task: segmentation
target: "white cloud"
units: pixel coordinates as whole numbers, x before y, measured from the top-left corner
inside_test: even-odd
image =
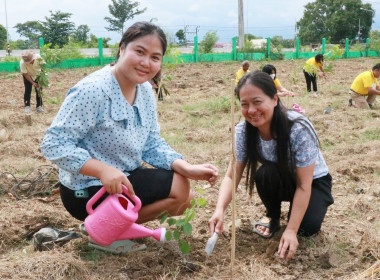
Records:
[[[188,11],[193,12],[195,12],[201,10],[201,9],[200,5],[196,4],[191,5],[188,9]]]

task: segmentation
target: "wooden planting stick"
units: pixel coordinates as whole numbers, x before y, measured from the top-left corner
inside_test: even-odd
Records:
[[[235,92],[236,91],[232,90],[231,101],[231,129],[232,157],[231,161],[232,167],[232,182],[233,180],[232,189],[232,199],[231,203],[232,207],[232,227],[231,231],[232,235],[231,242],[231,277],[233,280],[233,272],[235,257],[236,229],[235,225],[236,215],[236,205],[235,201],[236,185],[236,163],[235,140],[235,122],[234,118],[235,108]],[[235,86],[233,83],[233,88],[234,90]]]

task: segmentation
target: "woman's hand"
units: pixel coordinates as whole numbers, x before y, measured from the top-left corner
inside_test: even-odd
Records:
[[[291,230],[285,229],[281,238],[279,246],[278,253],[281,258],[285,258],[287,262],[288,261],[292,258],[298,247],[299,242],[298,244],[297,234],[295,231]],[[287,255],[286,251],[288,251]]]
[[[223,210],[220,210],[216,209],[213,215],[208,222],[210,231],[210,236],[212,236],[214,232],[217,232],[219,234],[221,234],[223,232],[224,216]]]
[[[107,165],[102,171],[100,174],[99,178],[101,181],[107,192],[110,194],[123,193],[122,184],[126,186],[131,196],[135,195],[133,188],[133,187],[125,174],[119,170],[111,166]]]
[[[215,184],[219,176],[219,172],[218,168],[210,164],[200,164],[198,165],[191,165],[190,169],[188,170],[189,176],[190,179],[197,180],[204,180],[208,181],[211,185]]]
[[[203,180],[208,181],[211,185],[215,184],[219,176],[219,169],[211,164],[205,164],[193,165],[181,159],[176,159],[172,164],[171,168],[176,172],[182,175],[187,178],[194,180]]]
[[[292,92],[288,91],[283,91],[277,94],[280,96],[288,96],[293,97],[296,95]]]

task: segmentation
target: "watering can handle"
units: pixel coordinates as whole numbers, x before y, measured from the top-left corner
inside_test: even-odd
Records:
[[[103,187],[87,202],[86,207],[86,209],[88,214],[92,214],[94,212],[93,205],[99,199],[106,193],[106,191],[105,187]],[[132,197],[129,193],[129,192],[126,186],[122,184],[123,191],[128,197],[130,199],[134,202],[135,206],[131,209],[135,212],[137,212],[140,210],[141,206],[141,201],[136,195]]]

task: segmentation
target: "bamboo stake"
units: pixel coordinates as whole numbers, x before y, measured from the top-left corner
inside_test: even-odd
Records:
[[[232,172],[232,182],[233,180],[232,189],[232,199],[231,203],[232,207],[232,227],[231,250],[231,267],[230,265],[231,273],[231,277],[233,280],[233,271],[235,258],[235,254],[236,232],[235,222],[236,218],[236,205],[235,201],[236,185],[236,163],[235,140],[235,122],[234,118],[235,108],[235,99],[234,90],[232,91],[231,100],[231,130],[232,156],[231,161],[233,174]],[[233,84],[233,88],[235,87]]]

